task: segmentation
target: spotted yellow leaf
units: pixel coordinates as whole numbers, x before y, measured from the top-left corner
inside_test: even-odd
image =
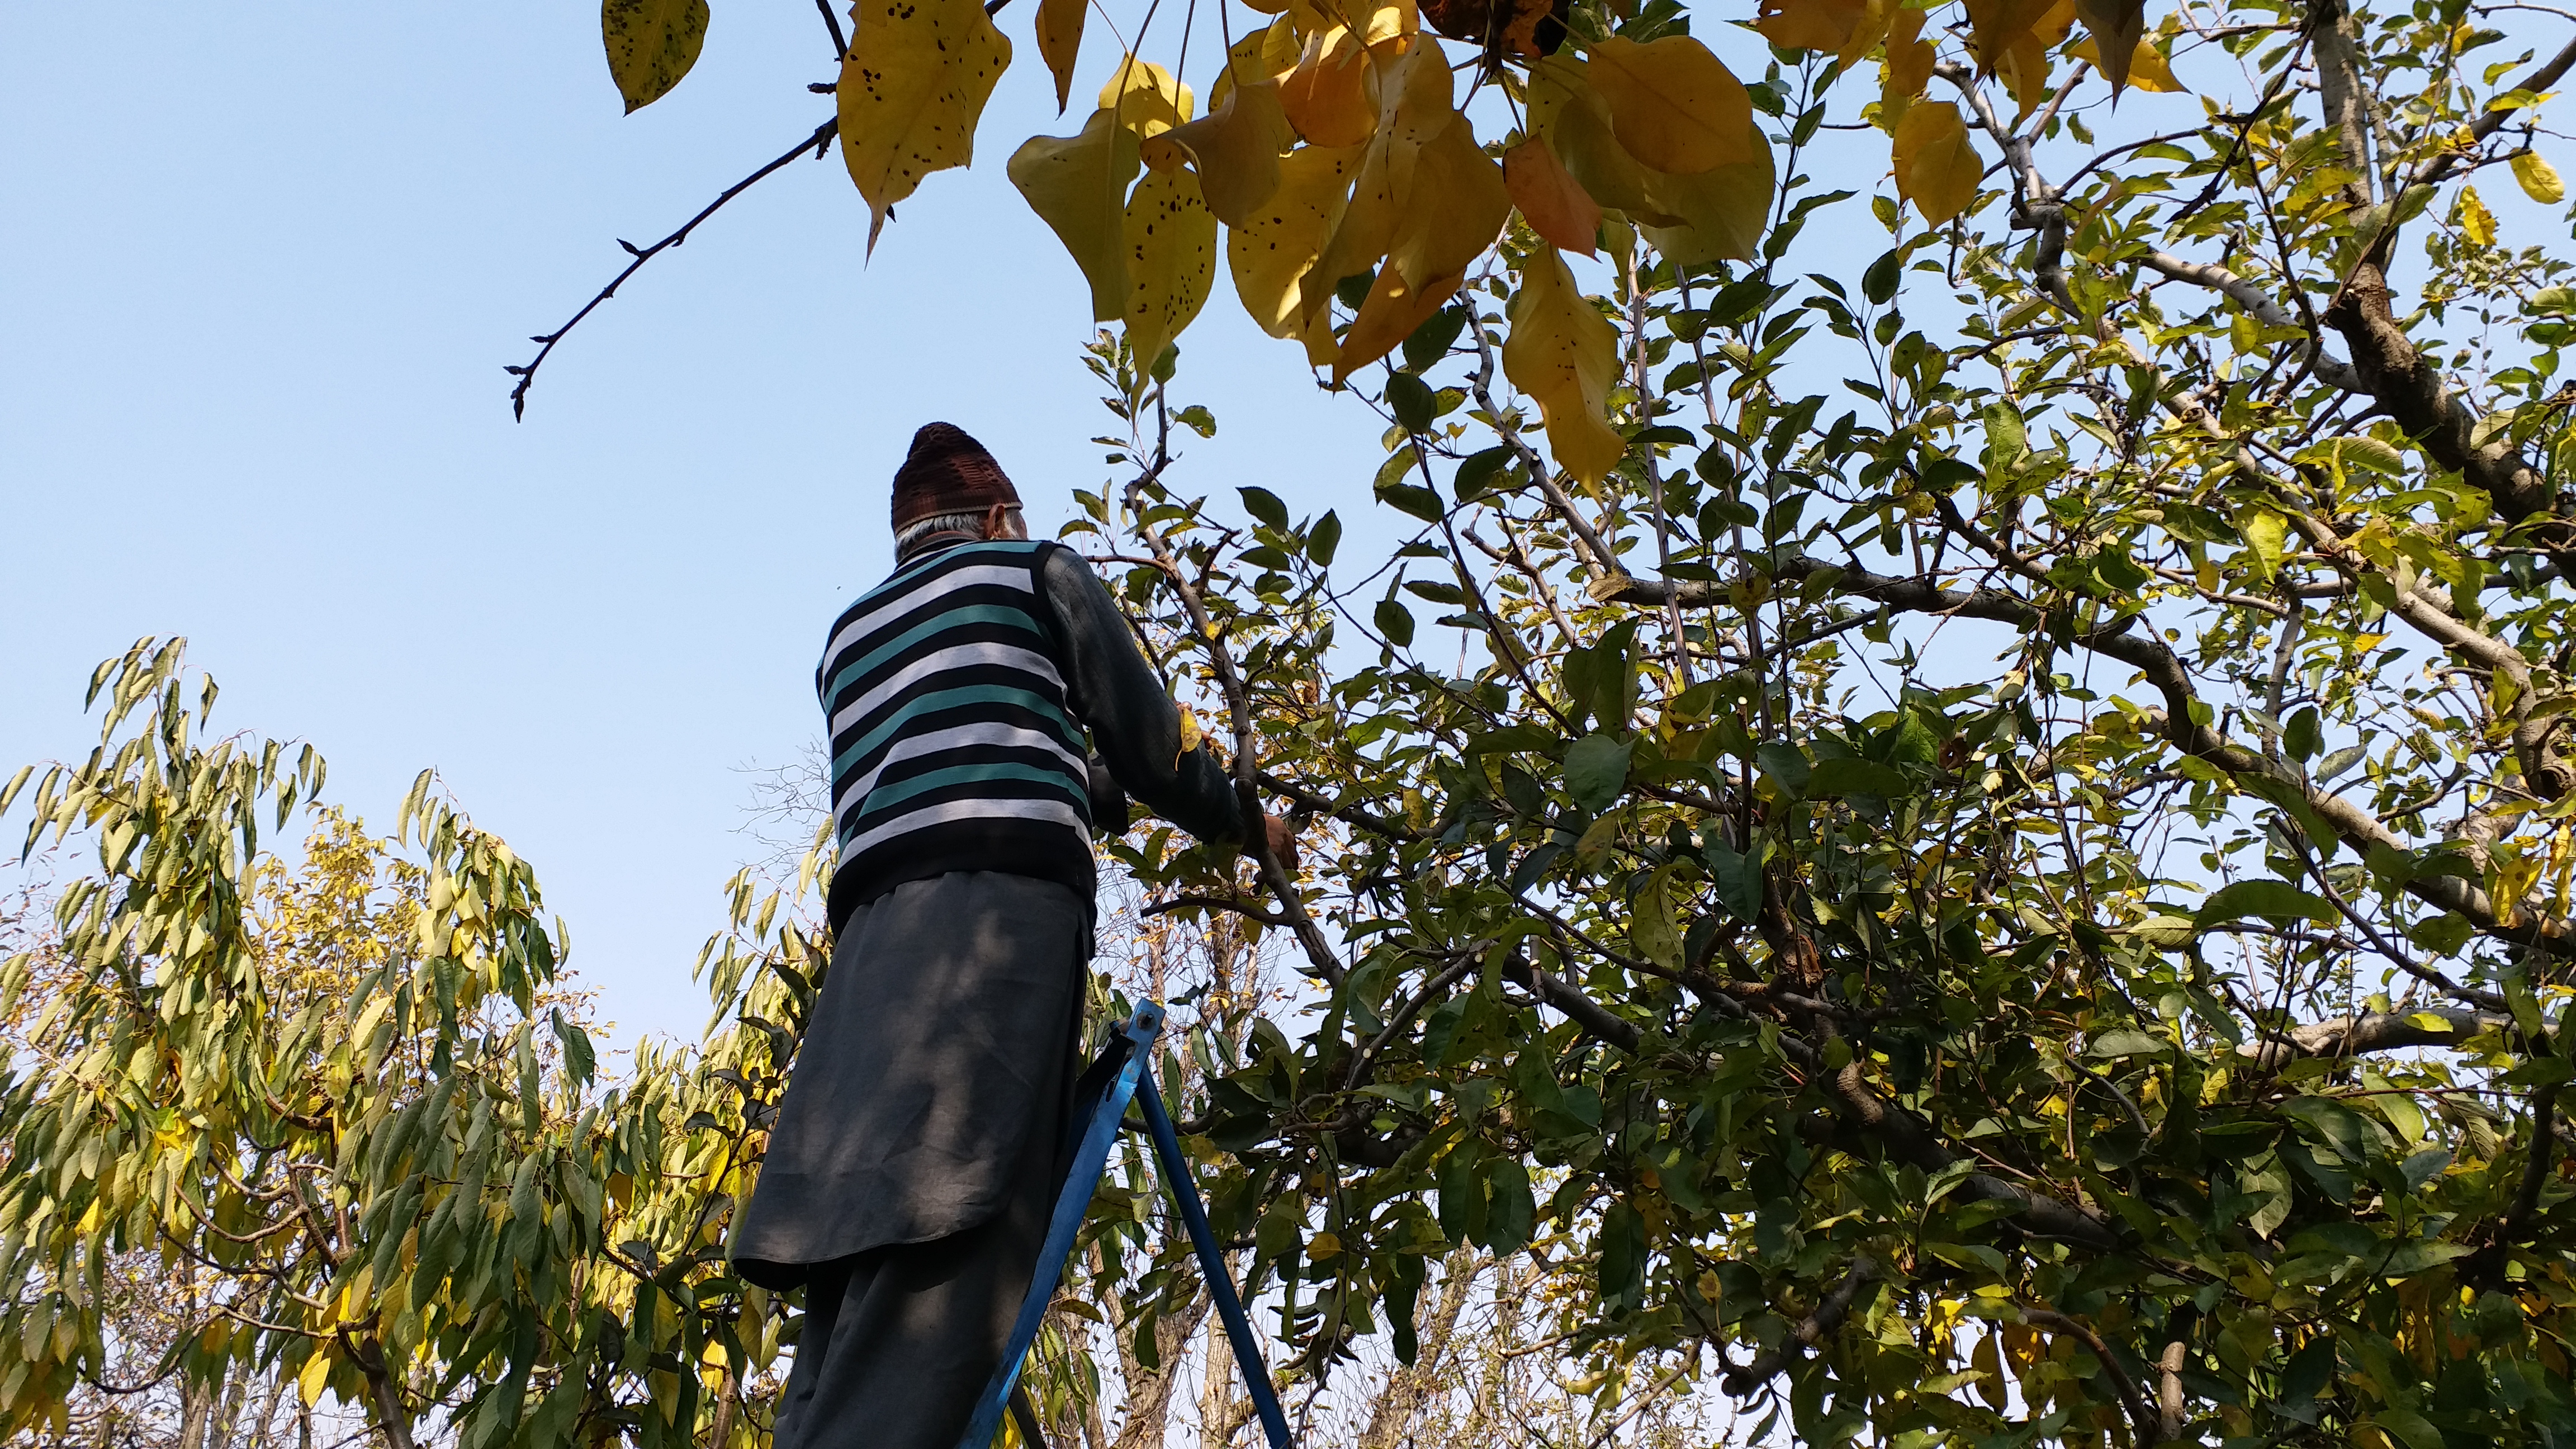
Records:
[[[630,113],[660,98],[678,84],[698,59],[710,17],[707,0],[602,0],[601,25],[608,66]]]
[[[971,163],[974,129],[1012,50],[1007,39],[994,27],[979,0],[859,0],[852,8],[853,33],[836,90],[841,148],[847,168],[872,213],[868,247],[871,251],[893,206],[912,195],[928,173]]]
[[[1035,34],[1040,54],[1055,83],[1059,115],[1066,110],[1088,9],[1088,0],[1039,0],[1035,21]]]
[[[1207,297],[1213,277],[1218,225],[1204,203],[1197,176],[1184,168],[1149,173],[1136,185],[1125,210],[1123,235],[1129,290],[1124,312],[1127,336],[1141,380],[1168,344],[1197,316]]]
[[[1626,444],[1607,422],[1607,396],[1617,371],[1616,329],[1582,296],[1561,256],[1551,247],[1530,260],[1508,312],[1509,330],[1502,349],[1502,363],[1512,384],[1539,404],[1555,463],[1587,485],[1600,481],[1624,454]]]
[[[1506,151],[1503,160],[1504,179],[1514,205],[1531,228],[1552,245],[1564,250],[1593,256],[1601,220],[1601,208],[1568,171],[1543,135],[1530,135]]]
[[[1307,37],[1293,66],[1280,85],[1283,108],[1299,134],[1312,145],[1327,147],[1353,146],[1367,140],[1375,126],[1376,111],[1367,93],[1369,53],[1349,27],[1337,26]]]
[[[1466,271],[1491,245],[1510,215],[1512,203],[1501,168],[1478,147],[1467,117],[1453,116],[1448,126],[1416,158],[1410,194],[1387,257],[1342,343],[1334,364],[1336,385],[1360,368],[1386,355],[1440,308],[1464,281]]]
[[[1280,160],[1278,185],[1246,220],[1229,227],[1226,258],[1237,296],[1256,324],[1272,337],[1304,339],[1311,362],[1328,364],[1335,355],[1329,311],[1320,310],[1310,318],[1301,308],[1300,282],[1314,264],[1342,214],[1364,147],[1300,148]]]

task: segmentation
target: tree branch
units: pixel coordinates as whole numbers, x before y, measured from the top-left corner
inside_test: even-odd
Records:
[[[537,372],[558,344],[597,308],[616,294],[620,286],[663,250],[682,245],[693,230],[749,187],[783,168],[810,149],[819,160],[837,134],[838,116],[825,121],[807,138],[725,190],[671,234],[643,249],[619,240],[633,260],[559,328],[530,338],[541,345],[529,364],[504,368],[518,379],[509,396],[515,420],[523,420],[526,400]]]

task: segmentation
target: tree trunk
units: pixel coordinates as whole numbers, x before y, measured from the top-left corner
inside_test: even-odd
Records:
[[[200,1449],[214,1405],[215,1386],[191,1382],[184,1391],[182,1417],[177,1440],[177,1449]]]

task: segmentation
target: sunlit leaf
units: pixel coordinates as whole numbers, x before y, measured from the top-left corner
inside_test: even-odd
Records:
[[[1962,214],[1974,199],[1984,166],[1969,140],[1963,118],[1954,104],[1925,102],[1910,106],[1894,135],[1893,161],[1898,194],[1913,203],[1927,224],[1938,226]]]
[[[911,196],[928,173],[971,163],[975,127],[1012,50],[977,0],[903,0],[903,4],[863,0],[852,7],[853,34],[837,87],[840,143],[847,168],[872,213],[868,246],[871,251],[893,206]]]
[[[2126,86],[2145,92],[2178,93],[2185,89],[2173,74],[2164,54],[2151,39],[2141,38],[2135,45],[2126,69],[2121,73]],[[2069,48],[2072,57],[2089,61],[2098,59],[2094,39],[2088,36]],[[2104,65],[2105,74],[2111,69]]]
[[[1705,44],[1690,36],[1670,35],[1643,44],[1614,36],[1594,44],[1589,51],[1591,81],[1608,105],[1617,142],[1643,166],[1684,175],[1752,159],[1746,141],[1753,110],[1746,89]]]
[[[1195,111],[1192,90],[1162,66],[1141,60],[1132,54],[1123,57],[1098,95],[1100,108],[1115,112],[1120,124],[1136,132],[1140,139],[1150,138],[1190,120]]]
[[[707,0],[602,0],[601,23],[608,64],[629,114],[668,93],[692,68],[700,53],[710,17]]]
[[[1329,314],[1319,311],[1311,325],[1301,305],[1300,282],[1312,267],[1341,216],[1362,158],[1363,147],[1302,148],[1281,159],[1278,186],[1247,220],[1233,225],[1227,235],[1227,258],[1238,296],[1257,325],[1274,338],[1311,337],[1313,326],[1322,326],[1326,361],[1330,360]]]
[[[1309,144],[1329,148],[1355,146],[1367,140],[1375,126],[1377,113],[1368,92],[1370,54],[1348,28],[1338,26],[1307,38],[1293,69],[1281,80],[1280,95],[1283,110],[1296,130]]]
[[[1141,368],[1148,367],[1194,318],[1205,303],[1213,278],[1218,226],[1202,198],[1197,177],[1185,168],[1149,173],[1137,185],[1126,206],[1123,235],[1130,292],[1124,312],[1127,338]]]
[[[1625,442],[1608,423],[1605,401],[1617,371],[1616,329],[1582,296],[1562,258],[1551,247],[1530,259],[1509,310],[1509,330],[1502,349],[1502,365],[1513,384],[1540,405],[1551,450],[1558,465],[1588,485],[1603,478],[1625,452]]]
[[[2535,151],[2526,150],[2514,156],[2511,162],[2511,169],[2517,181],[2531,199],[2544,205],[2556,205],[2564,199],[2565,189],[2559,174],[2552,165]]]
[[[1563,166],[1543,136],[1531,135],[1505,151],[1502,171],[1512,201],[1526,222],[1545,240],[1563,250],[1592,256],[1601,220],[1600,207]]]
[[[1035,32],[1039,51],[1054,80],[1060,116],[1067,106],[1089,6],[1088,0],[1038,0],[1035,21]]]

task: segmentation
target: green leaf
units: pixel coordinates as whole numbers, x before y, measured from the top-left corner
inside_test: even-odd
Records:
[[[1453,492],[1461,503],[1480,496],[1490,488],[1494,479],[1512,465],[1515,456],[1512,449],[1503,444],[1473,453],[1460,463],[1453,480]]]
[[[1794,798],[1803,797],[1813,770],[1803,753],[1794,746],[1773,742],[1760,745],[1756,750],[1756,762],[1760,770],[1781,792]]]
[[[1499,1258],[1513,1254],[1528,1242],[1535,1222],[1535,1207],[1526,1168],[1516,1156],[1492,1159],[1488,1176],[1489,1200],[1486,1231],[1486,1243]]]
[[[2339,917],[2331,904],[2284,881],[2266,878],[2253,878],[2229,884],[2209,896],[2195,915],[2195,924],[2204,932],[2251,915],[2282,922],[2303,919],[2320,924],[2333,924]]]
[[[1597,732],[1575,742],[1567,751],[1565,762],[1565,783],[1569,794],[1579,806],[1596,815],[1615,807],[1625,789],[1632,748],[1630,744]]]
[[[1900,249],[1890,249],[1870,264],[1863,274],[1862,281],[1863,294],[1871,303],[1883,305],[1893,298],[1900,282],[1903,257]]]
[[[1398,423],[1412,433],[1419,434],[1429,431],[1436,417],[1437,399],[1428,385],[1410,373],[1396,372],[1389,375],[1384,395]]]
[[[2320,747],[2320,729],[2318,712],[2312,705],[2294,711],[2284,727],[2283,747],[2293,759],[2303,762],[2313,757]]]
[[[1390,598],[1382,600],[1374,607],[1373,620],[1378,630],[1394,645],[1400,648],[1410,646],[1415,634],[1415,622],[1409,610],[1400,601]]]
[[[2105,1032],[2093,1040],[2088,1050],[2089,1055],[2100,1057],[2115,1057],[2160,1054],[2168,1049],[2169,1043],[2143,1031],[2128,1029],[2118,1029]]]
[[[1682,963],[1682,941],[1675,923],[1675,907],[1671,898],[1671,882],[1675,864],[1667,863],[1652,872],[1635,903],[1631,918],[1630,939],[1639,951],[1650,960],[1669,970],[1678,970]]]
[[[2254,509],[2240,520],[2240,531],[2256,562],[2258,579],[2268,581],[2278,568],[2283,557],[2287,534],[2287,522],[2281,515],[2268,509]]]
[[[1804,790],[1810,798],[1840,798],[1857,795],[1889,799],[1901,798],[1910,792],[1910,784],[1902,772],[1888,765],[1856,757],[1820,759],[1813,767]]]
[[[1254,485],[1238,489],[1246,511],[1259,521],[1275,529],[1286,530],[1289,523],[1289,514],[1285,503],[1269,490]]]
[[[1752,924],[1758,915],[1762,897],[1762,885],[1758,865],[1731,845],[1714,830],[1706,834],[1701,855],[1709,869],[1719,902],[1739,920]]]
[[[1342,534],[1342,526],[1336,512],[1329,510],[1315,522],[1309,532],[1306,547],[1307,557],[1319,567],[1328,567],[1333,560]]]

